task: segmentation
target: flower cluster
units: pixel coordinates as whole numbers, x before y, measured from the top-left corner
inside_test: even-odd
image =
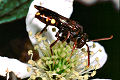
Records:
[[[28,67],[28,72],[32,70],[33,70],[33,74],[30,76],[29,80],[35,80],[36,78],[44,80],[76,80],[74,79],[83,80],[88,80],[89,77],[93,77],[96,73],[96,69],[98,69],[100,65],[99,63],[99,59],[97,56],[94,61],[95,62],[97,63],[88,67],[88,60],[87,56],[88,56],[87,50],[86,48],[76,49],[73,52],[73,54],[71,58],[70,55],[73,47],[71,42],[71,44],[67,44],[66,42],[63,43],[60,41],[53,46],[52,49],[54,54],[52,55],[50,51],[50,45],[46,40],[46,38],[41,36],[41,35],[36,34],[35,36],[38,42],[44,44],[40,46],[36,45],[34,46],[35,50],[39,50],[42,52],[43,56],[39,56],[41,57],[39,60],[35,61],[32,60],[32,58],[27,62],[33,66],[33,68]],[[32,56],[33,54],[32,50],[29,50],[28,53],[29,54]],[[96,47],[94,43],[92,44],[94,45],[88,47],[93,48],[95,48]],[[91,56],[93,56],[95,53],[92,51],[90,51]],[[97,52],[101,51],[102,50],[98,50]]]

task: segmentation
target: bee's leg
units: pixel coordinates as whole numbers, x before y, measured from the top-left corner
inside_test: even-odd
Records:
[[[88,63],[87,67],[91,66],[90,65],[90,52],[88,44],[86,44],[87,48],[88,56]]]
[[[56,37],[61,37],[59,36],[60,32],[58,31],[55,36]]]
[[[47,23],[44,28],[43,28],[39,34],[39,35],[43,33],[43,31],[45,31],[48,26]]]
[[[52,55],[53,57],[53,54],[52,47],[56,44],[59,39],[58,37],[57,40],[50,45],[51,56]],[[53,60],[54,65],[55,63],[54,58]]]
[[[33,37],[38,38],[38,36],[40,36],[43,32],[44,31],[45,31],[48,26],[46,23],[45,27],[41,30],[42,31],[38,33]]]
[[[70,31],[68,31],[67,34],[67,36],[62,42],[66,41],[70,36]]]
[[[56,44],[58,40],[60,40],[59,32],[58,31],[56,35],[55,35],[57,38],[57,40],[53,42],[50,46],[51,55],[53,56],[53,54],[52,47]],[[55,63],[54,58],[53,60],[54,65]]]
[[[53,55],[52,47],[56,44],[58,40],[60,40],[59,32],[58,31],[56,35],[55,35],[57,38],[57,40],[53,42],[50,46],[50,50],[52,55]]]
[[[68,60],[66,61],[70,61],[69,60],[72,56],[74,50],[76,46],[77,42],[74,42],[74,44],[72,50],[72,51]]]

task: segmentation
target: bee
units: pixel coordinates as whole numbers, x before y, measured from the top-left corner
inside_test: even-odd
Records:
[[[104,38],[92,40],[88,40],[88,36],[86,32],[85,34],[83,31],[83,27],[82,26],[78,24],[79,23],[75,21],[67,18],[53,11],[48,9],[41,6],[34,5],[34,6],[38,11],[37,13],[36,11],[35,18],[36,18],[42,22],[46,24],[44,28],[43,28],[39,34],[41,34],[45,31],[48,26],[49,25],[57,27],[59,29],[55,36],[58,39],[54,41],[50,46],[51,54],[53,55],[52,47],[56,44],[59,40],[63,42],[66,41],[68,44],[70,41],[74,42],[72,50],[70,57],[71,57],[75,48],[81,48],[85,45],[87,46],[88,58],[88,67],[90,64],[90,55],[89,46],[85,43],[89,41],[94,41],[107,40],[112,39],[113,36],[107,37],[109,38]],[[60,34],[62,35],[59,35]]]

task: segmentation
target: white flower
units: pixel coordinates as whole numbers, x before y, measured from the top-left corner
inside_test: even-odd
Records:
[[[34,5],[39,5],[52,10],[53,11],[54,11],[64,16],[69,18],[72,12],[73,8],[72,3],[73,5],[73,0],[35,0],[31,3],[26,20],[26,28],[28,32],[29,33],[30,33],[29,37],[33,45],[34,45],[38,44],[39,46],[43,45],[42,43],[38,43],[35,37],[34,37],[36,33],[41,31],[45,26],[46,25],[34,17],[36,12],[38,11],[34,8]],[[105,63],[107,59],[107,55],[104,49],[99,43],[95,43],[96,47],[94,48],[90,48],[90,51],[92,51],[96,54],[92,55],[91,55],[90,59],[90,63],[91,65],[95,65],[96,63],[96,61],[94,61],[97,56],[99,59],[99,65],[100,63],[99,67],[98,65],[95,66],[99,68],[103,66]],[[59,30],[57,29],[56,32],[52,32],[52,28],[56,28],[57,27],[52,26],[48,26],[47,31],[45,35],[46,35],[48,41],[56,40],[56,39],[55,35],[57,31]],[[93,45],[93,42],[88,42],[86,43],[90,46]],[[43,56],[40,50],[38,50],[41,57],[42,56]],[[83,48],[87,48],[85,45]],[[101,50],[101,52],[99,51],[97,50]],[[32,36],[31,34],[32,32]]]
[[[29,36],[30,39],[33,45],[36,46],[36,45],[40,47],[43,46],[44,49],[44,43],[42,42],[38,42],[36,38],[35,39],[35,35],[39,32],[44,28],[46,24],[43,23],[39,20],[35,18],[35,15],[37,11],[38,10],[34,8],[34,5],[37,5],[42,6],[56,12],[61,15],[66,17],[69,18],[72,13],[73,9],[73,0],[34,0],[30,6],[26,20],[26,28],[28,32]],[[107,59],[107,55],[105,51],[103,45],[102,47],[99,43],[95,42],[94,44],[91,40],[91,42],[87,42],[87,43],[89,47],[91,52],[90,61],[90,68],[87,70],[85,72],[84,68],[83,71],[80,71],[79,74],[83,74],[90,71],[94,69],[98,69],[102,67],[105,63]],[[58,31],[57,27],[53,26],[48,26],[47,28],[47,32],[43,33],[47,39],[48,42],[51,42],[52,40],[56,40],[56,37],[55,36],[57,31]],[[81,56],[81,62],[83,59],[84,62],[83,65],[81,64],[77,66],[78,71],[79,70],[83,68],[87,65],[87,61],[84,61],[85,60],[87,60],[87,54],[81,54],[81,52],[76,53]],[[40,49],[38,47],[37,51],[38,50],[40,56],[44,56],[43,55]],[[85,44],[82,49],[85,48],[85,50],[87,50],[87,46]],[[56,28],[56,31],[54,32],[51,30],[54,28]],[[95,75],[97,73],[93,73],[91,76]],[[88,75],[87,75],[83,78],[88,78]],[[93,45],[97,46],[93,48]],[[78,50],[81,51],[81,49]],[[74,55],[73,56],[74,58]]]
[[[41,31],[44,28],[45,24],[41,22],[34,17],[36,12],[38,11],[34,8],[34,5],[39,5],[52,10],[68,18],[69,18],[72,13],[73,9],[73,0],[34,0],[31,4],[26,20],[26,28],[28,32],[29,36],[30,39],[33,45],[35,45],[36,48],[39,52],[40,54],[39,45],[40,47],[42,43],[38,43],[35,37],[34,37],[36,33]],[[9,59],[5,57],[0,57],[0,75],[3,76],[7,76],[5,75],[12,71],[16,76],[22,79],[30,76],[32,72],[32,69],[30,65],[22,63],[19,61],[15,59]],[[87,70],[91,70],[94,65],[96,69],[101,68],[105,63],[107,59],[107,55],[104,49],[99,43],[87,42],[87,43],[90,48],[91,53],[90,60],[90,64],[91,68]],[[56,40],[56,39],[55,35],[58,30],[58,28],[55,33],[54,31],[53,33],[52,28],[57,28],[53,26],[50,26],[46,29],[48,29],[48,32],[44,35],[46,35],[48,41]],[[80,59],[84,58],[85,61],[86,57],[87,59],[86,54],[80,54],[80,52],[79,52],[76,54],[82,55]],[[96,74],[95,70],[91,75],[92,76],[94,76]],[[90,47],[94,44],[97,46],[94,48]],[[46,78],[44,78],[45,75],[46,77],[46,74],[43,74],[43,75],[43,79],[46,80]],[[61,79],[62,80],[66,80],[63,76]],[[86,78],[88,78],[88,75],[83,76]],[[84,49],[88,48],[85,46],[83,46]],[[86,62],[82,64],[84,64],[84,67],[87,63]],[[81,74],[82,73],[85,73],[83,69],[83,72],[81,70]],[[80,65],[76,67],[78,67],[78,68],[82,66]],[[32,54],[31,50],[29,53]],[[99,65],[95,65],[98,63],[99,63]],[[81,76],[78,78],[82,78]],[[42,55],[41,53],[40,57]],[[45,67],[43,66],[42,66],[43,68]],[[80,73],[79,71],[78,75]],[[81,50],[80,48],[79,50]],[[38,75],[40,75],[39,73]],[[33,77],[34,79],[34,76]]]
[[[13,72],[17,77],[22,79],[30,76],[32,72],[33,71],[28,72],[27,69],[27,67],[32,67],[30,65],[23,63],[15,59],[10,59],[6,57],[0,57],[0,75],[2,76],[6,76],[6,74],[10,73],[8,72]]]

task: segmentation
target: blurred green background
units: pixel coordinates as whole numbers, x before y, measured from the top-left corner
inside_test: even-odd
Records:
[[[89,39],[94,39],[99,38],[108,37],[111,35],[115,36],[114,37],[113,39],[106,41],[100,41],[99,43],[104,46],[108,56],[108,59],[106,63],[102,68],[97,71],[97,75],[94,77],[92,78],[109,78],[115,80],[120,80],[120,76],[119,78],[120,72],[120,31],[120,19],[119,12],[115,7],[112,2],[108,1],[104,2],[100,2],[90,6],[87,6],[83,4],[76,2],[74,2],[74,9],[71,19],[78,21],[84,28],[84,32],[88,33],[89,37]],[[32,0],[12,0],[12,2],[9,1],[11,0],[0,0],[0,56],[4,56],[12,58],[20,59],[22,56],[22,54],[21,54],[24,50],[24,46],[26,42],[28,39],[28,35],[26,31],[26,27],[25,20],[28,9],[29,6]],[[0,80],[4,80],[6,78],[0,77]]]

